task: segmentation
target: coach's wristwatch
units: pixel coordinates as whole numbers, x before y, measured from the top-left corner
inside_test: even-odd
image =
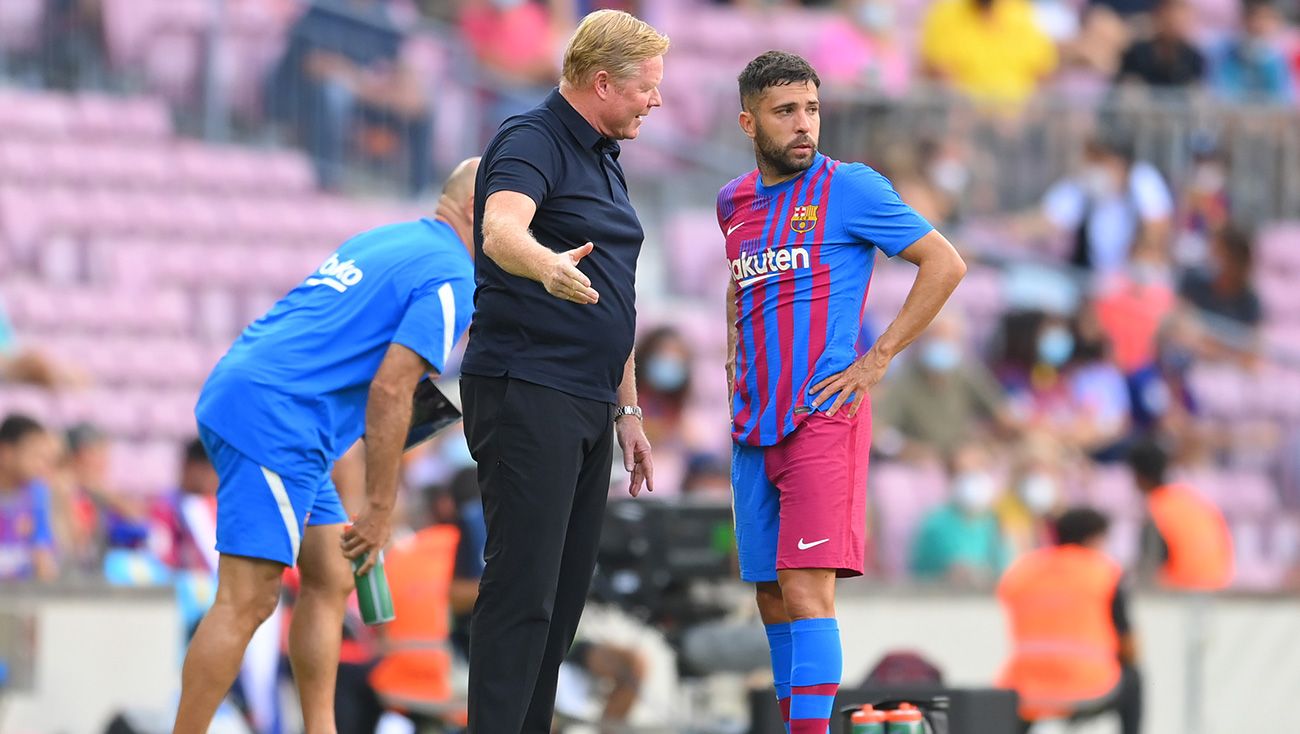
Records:
[[[614,420],[616,421],[620,418],[626,416],[633,416],[639,420],[643,420],[643,414],[639,406],[631,405],[626,405],[616,408],[614,415]]]

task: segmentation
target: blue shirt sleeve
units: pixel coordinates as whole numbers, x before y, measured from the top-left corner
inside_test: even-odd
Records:
[[[33,517],[33,530],[30,540],[31,547],[35,549],[52,549],[54,545],[54,538],[51,525],[51,514],[49,492],[48,487],[39,482],[31,485]]]
[[[468,327],[473,309],[474,278],[458,275],[454,278],[432,282],[422,287],[414,296],[394,335],[392,342],[402,344],[418,354],[440,375],[444,372],[447,360],[453,347]]]
[[[934,229],[932,225],[902,201],[888,180],[870,167],[859,163],[845,163],[836,170],[832,184],[830,207],[838,213],[846,234],[851,238],[863,241],[875,246],[890,256],[895,256]]]
[[[539,123],[523,123],[506,132],[490,152],[484,179],[484,199],[500,191],[512,191],[527,195],[539,206],[547,197],[557,182],[561,161],[554,139],[538,127]]]

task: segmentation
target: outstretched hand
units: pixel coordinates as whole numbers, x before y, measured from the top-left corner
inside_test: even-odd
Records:
[[[561,253],[555,253],[549,260],[543,270],[541,281],[547,292],[553,296],[565,300],[584,305],[597,303],[600,295],[592,288],[590,279],[578,269],[578,263],[595,249],[590,241],[580,247]]]

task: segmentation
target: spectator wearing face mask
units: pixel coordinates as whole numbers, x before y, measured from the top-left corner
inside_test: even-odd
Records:
[[[1031,313],[1007,320],[1017,326],[1017,333],[1005,332],[1003,338],[1005,353],[1000,373],[1008,390],[1011,411],[1027,430],[1046,433],[1072,449],[1095,456],[1115,445],[1127,432],[1129,408],[1127,383],[1110,359],[1105,335],[1090,313],[1085,336],[1081,335],[1078,323],[1073,324],[1062,317]]]
[[[988,584],[995,581],[1010,560],[1009,549],[994,511],[999,493],[999,483],[993,474],[988,450],[979,443],[967,443],[952,455],[949,465],[950,501],[932,511],[923,519],[913,543],[910,562],[911,571],[917,579],[968,585]]]
[[[1137,159],[1130,140],[1116,135],[1098,135],[1086,144],[1080,173],[1053,185],[1044,196],[1039,217],[1048,230],[1074,236],[1068,262],[1078,268],[1105,276],[1122,270],[1128,265],[1132,253],[1140,249],[1164,250],[1168,244],[1173,211],[1173,197],[1161,174],[1151,163]]]
[[[909,369],[899,371],[883,385],[875,416],[878,425],[876,447],[881,453],[910,460],[923,460],[949,455],[989,426],[1004,435],[1014,432],[1016,425],[1007,409],[1004,393],[990,372],[978,361],[967,356],[965,324],[954,312],[945,312],[937,318],[912,348]]]
[[[643,423],[647,438],[655,448],[656,497],[666,497],[679,492],[686,473],[688,460],[696,443],[688,433],[685,417],[692,386],[691,366],[693,361],[692,350],[681,333],[672,326],[661,326],[645,333],[635,347],[635,368],[638,399],[643,412]]]
[[[1286,58],[1279,45],[1278,38],[1284,22],[1276,6],[1269,0],[1247,0],[1243,5],[1241,31],[1219,49],[1213,59],[1211,77],[1214,93],[1225,101],[1241,103],[1291,104],[1295,98],[1294,79]]]
[[[1026,436],[1015,448],[1009,488],[996,507],[999,521],[1013,557],[1018,557],[1029,551],[1054,545],[1056,541],[1054,523],[1065,505],[1065,498],[1063,477],[1065,469],[1064,447],[1056,440],[1043,434],[1032,434]]]

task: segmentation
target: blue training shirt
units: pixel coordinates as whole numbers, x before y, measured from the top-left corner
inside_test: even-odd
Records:
[[[442,372],[451,349],[469,324],[473,308],[474,268],[469,253],[448,223],[427,219],[374,228],[347,241],[315,272],[246,329],[210,374],[195,408],[198,421],[258,464],[285,475],[324,474],[332,463],[363,434],[369,386],[391,342],[404,345],[423,357],[435,372]]]

